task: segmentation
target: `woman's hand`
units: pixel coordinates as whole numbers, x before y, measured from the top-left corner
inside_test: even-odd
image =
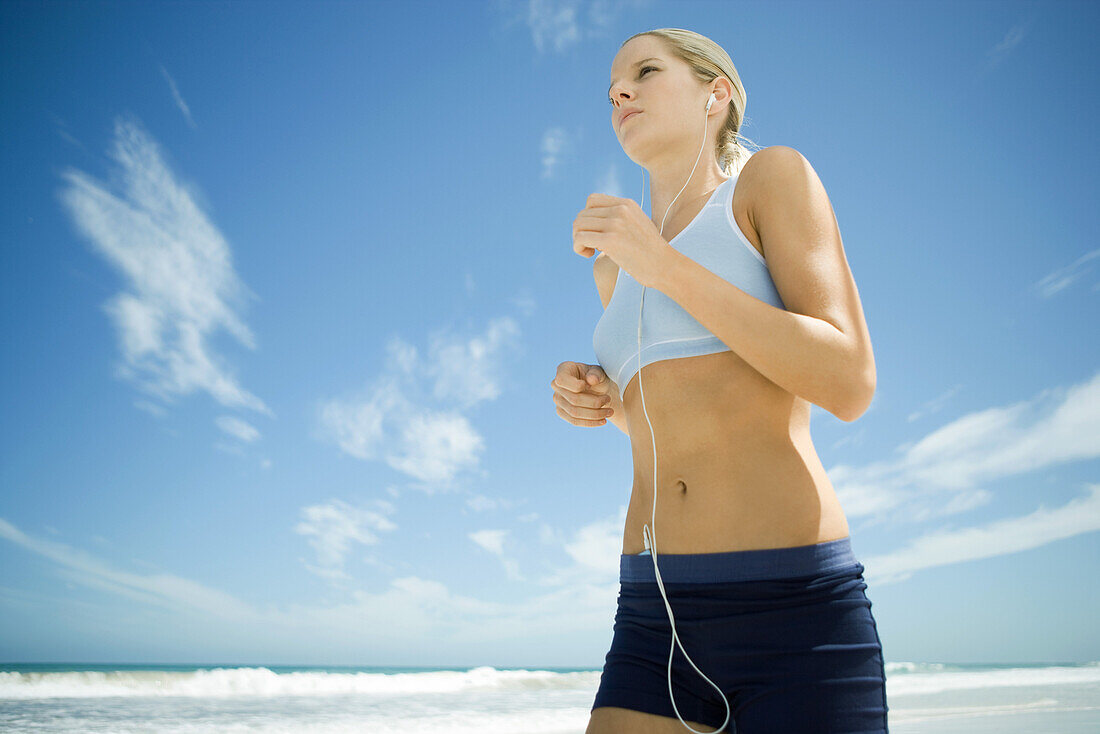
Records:
[[[551,384],[554,391],[553,397],[558,415],[574,425],[592,427],[605,424],[607,416],[613,413],[611,406],[613,396],[610,394],[614,385],[600,366],[567,361],[559,364],[556,375]]]
[[[594,192],[588,197],[585,208],[575,218],[572,230],[575,253],[589,258],[598,250],[604,253],[643,286],[653,287],[668,268],[668,256],[673,251],[649,218],[634,200]]]

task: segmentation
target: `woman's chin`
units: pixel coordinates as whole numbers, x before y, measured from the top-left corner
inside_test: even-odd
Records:
[[[627,142],[621,145],[623,152],[636,164],[642,167],[646,167],[646,163],[650,157],[644,149],[640,149],[639,146]]]

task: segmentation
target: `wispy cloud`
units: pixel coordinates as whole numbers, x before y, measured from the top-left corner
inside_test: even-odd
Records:
[[[1061,507],[1048,509],[1045,504],[1025,516],[1002,519],[978,526],[952,530],[941,530],[922,535],[896,550],[862,559],[867,571],[865,577],[879,585],[906,580],[917,570],[1020,552],[1085,533],[1100,530],[1100,484],[1090,484],[1086,495],[1073,499]]]
[[[568,144],[565,130],[559,127],[554,127],[544,131],[541,143],[542,163],[542,178],[547,179],[553,178],[555,171],[558,167],[560,159]]]
[[[516,294],[509,299],[509,303],[515,306],[520,313],[525,316],[530,316],[534,314],[536,309],[537,303],[529,286],[523,286]]]
[[[115,594],[134,602],[176,611],[180,608],[227,620],[246,618],[252,614],[248,606],[230,595],[185,578],[169,574],[137,574],[117,569],[109,563],[87,552],[62,543],[28,535],[0,517],[0,536],[27,550],[53,561],[59,574],[75,583]]]
[[[85,146],[67,130],[67,125],[66,121],[56,114],[48,110],[46,112],[54,124],[55,130],[60,137],[75,146],[83,150],[86,150]]]
[[[168,83],[174,100],[178,108],[180,109],[188,123],[192,128],[196,127],[190,111],[189,107],[182,97],[175,82],[163,65],[159,65],[160,71]]]
[[[58,195],[79,233],[88,239],[94,249],[127,280],[130,290],[116,294],[103,308],[116,327],[123,361],[116,366],[117,375],[134,381],[141,390],[172,404],[176,396],[205,391],[224,406],[273,414],[263,401],[242,387],[209,343],[222,328],[248,349],[255,349],[255,339],[237,311],[245,295],[255,297],[235,274],[228,244],[195,202],[197,194],[168,168],[158,146],[136,121],[119,119],[115,124],[115,139],[110,154],[120,167],[111,174],[123,189],[118,197],[80,170],[66,169],[60,174],[67,184]]]
[[[1031,23],[1025,21],[1012,26],[994,46],[988,50],[986,55],[988,67],[992,67],[1000,63],[1022,43]]]
[[[927,402],[910,412],[906,418],[907,422],[913,422],[927,416],[938,412],[949,406],[952,398],[962,389],[962,385],[955,385],[942,393],[938,396]]]
[[[141,399],[133,402],[134,406],[149,413],[154,416],[160,418],[167,416],[167,412],[161,405],[145,400]]]
[[[541,529],[541,541],[559,543],[572,563],[559,566],[550,573],[537,581],[544,586],[558,586],[591,583],[602,583],[608,580],[617,580],[619,571],[619,561],[622,550],[623,532],[628,507],[621,505],[615,515],[590,522],[579,528],[563,541],[559,540],[563,535],[544,523]]]
[[[188,629],[200,625],[203,638],[195,642],[214,653],[222,641],[232,639],[234,648],[255,655],[271,655],[272,641],[283,641],[288,648],[331,659],[362,658],[408,660],[409,650],[420,649],[425,639],[445,641],[435,656],[469,656],[488,645],[514,648],[517,665],[524,655],[539,654],[532,640],[559,638],[562,661],[591,654],[591,643],[577,637],[579,632],[601,635],[614,611],[618,583],[613,577],[597,581],[591,575],[553,591],[507,602],[488,602],[457,593],[441,582],[412,575],[392,579],[386,588],[376,591],[353,590],[348,603],[318,603],[254,606],[226,593],[171,574],[140,574],[124,571],[89,553],[58,542],[32,537],[0,518],[0,536],[53,562],[55,572],[74,583],[111,593],[137,605],[162,608],[166,624],[185,614]],[[373,535],[362,527],[378,520],[366,521],[345,503],[333,502],[311,513],[303,523],[317,540],[321,575],[337,576],[351,545]],[[20,605],[56,610],[60,604],[75,606],[81,603],[74,599],[57,600],[0,588],[0,598],[10,604],[15,594]],[[98,605],[88,605],[91,612],[103,609]]]
[[[317,408],[317,424],[321,436],[336,443],[347,454],[365,460],[381,460],[394,469],[424,483],[419,488],[429,492],[452,481],[460,472],[476,470],[485,447],[483,438],[463,412],[501,395],[508,355],[519,349],[519,328],[514,320],[506,317],[492,320],[483,335],[466,339],[442,333],[432,334],[427,356],[422,359],[416,347],[397,337],[388,341],[385,359],[380,375],[358,395],[322,401]]]
[[[641,8],[652,5],[652,0],[568,0],[494,0],[495,10],[504,16],[506,27],[518,23],[525,24],[531,35],[534,46],[540,53],[550,51],[562,55],[582,40],[595,38],[602,39],[627,10]]]
[[[579,0],[530,0],[526,6],[527,22],[535,47],[541,52],[549,47],[558,53],[563,53],[581,39],[581,30],[577,19]]]
[[[1071,263],[1048,274],[1035,284],[1034,288],[1042,298],[1049,298],[1066,289],[1076,281],[1082,279],[1092,271],[1095,265],[1095,260],[1100,257],[1100,249],[1095,249],[1082,255]],[[1100,290],[1100,280],[1096,280],[1089,289],[1093,291]]]
[[[480,494],[474,494],[466,499],[465,505],[476,512],[482,512],[490,510],[505,509],[514,507],[518,504],[516,500],[510,499],[503,497],[490,497]]]
[[[593,191],[604,193],[608,195],[623,198],[631,198],[638,202],[643,202],[644,194],[641,188],[635,191],[631,195],[625,192],[619,182],[617,171],[613,166],[604,172],[603,178],[596,185]],[[640,182],[642,174],[642,169],[638,169],[639,177]]]
[[[505,554],[504,543],[510,531],[499,529],[487,529],[469,533],[468,537],[476,544],[499,558],[507,573],[508,578],[512,580],[524,580],[519,571],[517,562]]]
[[[215,421],[216,425],[224,432],[246,443],[252,443],[260,438],[260,432],[252,425],[240,419],[230,416],[219,416]]]
[[[1006,406],[985,409],[959,417],[918,440],[899,447],[899,457],[862,466],[838,465],[827,471],[849,519],[863,518],[862,527],[886,522],[903,528],[966,512],[996,499],[986,485],[1009,477],[1022,476],[1062,464],[1093,459],[1100,455],[1100,373],[1079,385],[1044,390],[1031,399]],[[1029,515],[951,532],[934,530],[913,541],[905,550],[865,561],[869,575],[883,573],[902,579],[916,569],[943,563],[948,557],[954,562],[1031,547],[1076,533],[1100,529],[1100,508],[1094,495],[1073,500],[1058,511],[1038,510]],[[1004,531],[1014,536],[1012,544],[990,543],[982,538]],[[985,548],[959,553],[958,543],[983,541]]]
[[[1043,390],[1032,399],[1001,407],[988,408],[959,417],[919,439],[897,448],[898,457],[861,466],[837,465],[827,471],[849,518],[865,518],[867,522],[917,522],[968,509],[993,497],[982,485],[1008,477],[1026,474],[1065,463],[1092,459],[1100,455],[1100,372],[1081,385]],[[962,497],[969,500],[951,504]]]
[[[310,544],[317,553],[317,565],[302,561],[310,571],[333,580],[347,580],[351,578],[343,568],[347,556],[353,543],[372,545],[378,543],[379,539],[375,532],[391,532],[398,527],[386,516],[395,513],[395,506],[384,500],[375,500],[372,504],[373,509],[355,507],[337,499],[324,504],[314,505],[302,508],[303,520],[295,526],[294,531],[307,537]]]

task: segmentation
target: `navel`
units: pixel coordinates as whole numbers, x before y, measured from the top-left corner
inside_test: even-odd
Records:
[[[678,480],[677,485],[681,492],[681,493],[686,494],[687,490],[687,484],[682,480]]]

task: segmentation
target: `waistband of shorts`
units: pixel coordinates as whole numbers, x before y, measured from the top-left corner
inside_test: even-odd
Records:
[[[641,554],[620,554],[620,582],[655,582],[654,557],[664,583],[712,583],[808,576],[858,564],[850,543],[850,535],[842,538],[815,544],[792,547],[695,554],[666,554],[658,551],[655,557],[648,552]]]

